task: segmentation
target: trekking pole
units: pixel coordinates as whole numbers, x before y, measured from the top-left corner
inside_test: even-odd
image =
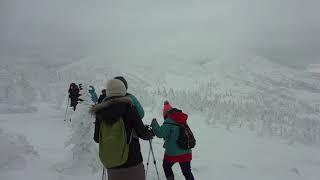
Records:
[[[103,168],[102,176],[102,180],[105,180],[106,179],[106,175],[105,168]]]
[[[151,148],[149,148],[148,158],[147,162],[146,175],[145,175],[147,179],[148,171],[148,165],[149,167],[150,158]]]
[[[67,116],[67,112],[69,104],[69,96],[68,98],[65,112],[65,117],[64,121],[66,121]]]
[[[160,179],[157,167],[155,158],[153,149],[151,140],[149,140],[150,149],[153,157],[153,162],[155,166],[156,171],[158,180],[160,180]]]

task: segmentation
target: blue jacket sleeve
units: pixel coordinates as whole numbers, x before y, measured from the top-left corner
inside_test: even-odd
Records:
[[[142,106],[135,96],[131,94],[130,95],[129,94],[130,98],[132,101],[138,112],[140,117],[141,117],[142,120],[144,116],[144,110]]]

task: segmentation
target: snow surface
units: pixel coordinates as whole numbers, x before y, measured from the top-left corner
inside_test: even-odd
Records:
[[[1,147],[0,162],[0,171],[22,169],[26,167],[27,163],[27,158],[32,158],[37,156],[37,153],[30,144],[26,141],[26,137],[22,135],[14,135],[7,133],[4,132],[4,130],[0,129],[0,143]]]
[[[286,142],[277,138],[272,139],[268,138],[257,137],[256,133],[248,131],[247,129],[236,128],[230,131],[218,126],[209,126],[201,115],[197,114],[191,114],[189,121],[192,128],[198,141],[197,145],[193,152],[194,158],[192,162],[193,171],[196,179],[223,179],[228,180],[232,179],[241,180],[255,179],[270,180],[290,180],[301,179],[316,180],[319,176],[320,161],[319,150],[314,148],[308,147],[298,144],[289,146]],[[25,135],[27,140],[34,146],[34,150],[39,153],[39,157],[28,161],[26,168],[7,171],[2,170],[0,174],[0,180],[45,179],[51,180],[78,179],[82,180],[89,179],[97,179],[101,177],[101,172],[91,174],[89,168],[85,169],[82,173],[78,172],[74,174],[63,173],[59,171],[60,163],[64,161],[70,151],[64,147],[64,142],[70,134],[67,127],[69,122],[64,122],[62,119],[64,118],[60,111],[55,110],[54,106],[49,104],[39,104],[39,111],[36,113],[32,113],[20,115],[1,115],[0,118],[1,127],[10,131],[20,133]],[[163,155],[162,140],[154,139],[153,144],[155,150],[156,158],[162,179],[165,179],[162,171],[161,164]],[[141,141],[144,159],[146,160],[148,149],[148,142]],[[155,171],[152,162],[149,166],[150,171],[148,179],[156,179]],[[177,179],[184,179],[178,166],[174,166],[174,168]],[[147,113],[146,120],[152,118],[152,114]],[[0,155],[4,155],[3,149]],[[27,147],[29,145],[19,145]],[[91,137],[92,133],[87,135]]]
[[[0,158],[0,180],[18,179],[79,180],[101,178],[101,166],[97,158],[97,145],[93,143],[93,118],[87,113],[91,103],[85,102],[78,106],[78,110],[74,114],[69,107],[66,120],[64,122],[68,84],[72,82],[95,85],[97,93],[105,86],[106,80],[118,75],[125,75],[129,84],[129,92],[136,95],[146,110],[145,124],[149,124],[153,116],[161,120],[162,101],[169,100],[175,106],[180,107],[190,115],[189,122],[197,138],[197,145],[193,152],[192,168],[196,179],[251,180],[259,179],[286,180],[302,179],[315,180],[319,178],[320,158],[319,154],[320,136],[320,95],[320,82],[307,72],[296,70],[273,63],[262,57],[250,54],[209,57],[181,57],[173,55],[156,55],[140,57],[140,63],[127,61],[125,56],[110,61],[98,56],[90,57],[68,64],[48,66],[35,63],[24,68],[12,64],[0,65],[2,74],[0,100],[0,127],[4,130],[0,132],[1,147]],[[163,154],[162,139],[154,139],[153,143],[161,178],[165,179],[161,166]],[[141,141],[143,154],[145,162],[148,154],[148,142]],[[152,162],[149,168],[149,179],[157,179]],[[176,179],[184,179],[177,164],[175,168]],[[19,138],[13,138],[14,134],[20,134]],[[10,95],[12,87],[15,93]],[[71,116],[72,122],[68,121]],[[13,94],[15,98],[11,101]]]

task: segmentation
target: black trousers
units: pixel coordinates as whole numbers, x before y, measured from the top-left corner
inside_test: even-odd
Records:
[[[190,163],[192,162],[180,162],[179,164],[183,174],[186,180],[194,180],[194,177],[191,171],[191,165]],[[173,178],[174,176],[172,169],[172,165],[173,167],[174,163],[169,162],[165,160],[163,160],[163,167],[165,174],[167,178]]]

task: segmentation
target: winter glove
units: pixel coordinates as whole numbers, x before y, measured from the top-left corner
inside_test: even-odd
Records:
[[[155,135],[153,131],[151,130],[153,129],[149,129],[148,131],[149,137],[149,139],[153,139]]]
[[[153,139],[154,135],[152,131],[151,130],[147,130],[144,136],[141,137],[141,139],[145,140],[149,140]]]
[[[151,126],[149,125],[145,125],[145,126],[149,131],[154,138],[155,135],[153,131]]]

